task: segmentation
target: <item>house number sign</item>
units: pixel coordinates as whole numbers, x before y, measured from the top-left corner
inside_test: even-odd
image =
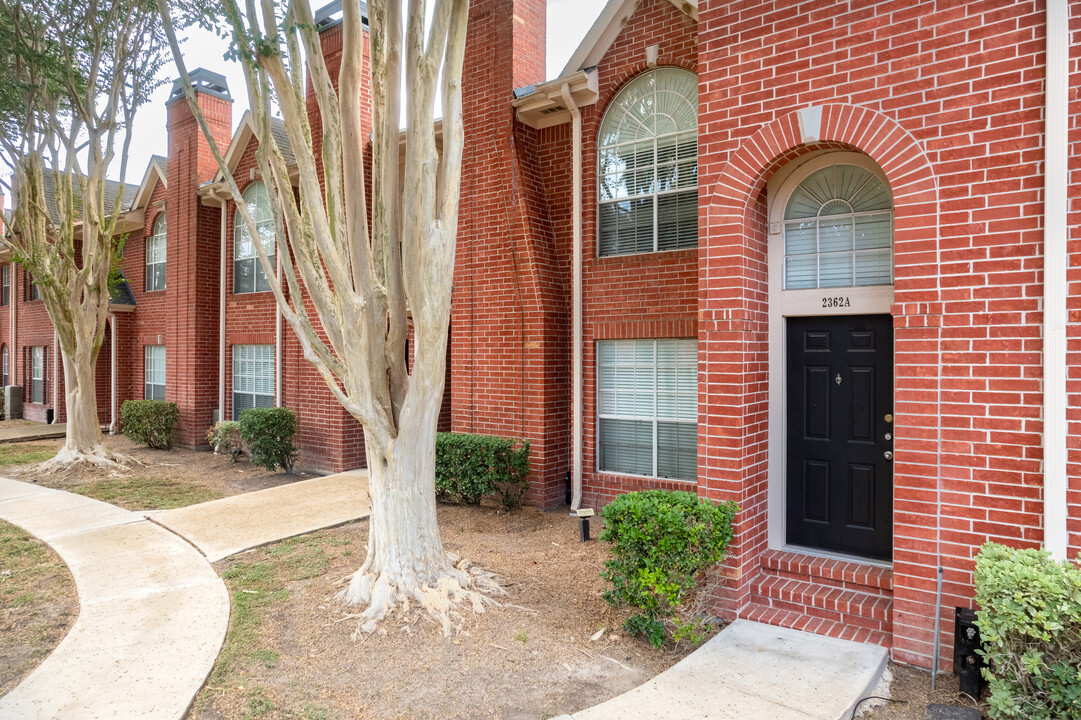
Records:
[[[846,308],[851,307],[850,297],[846,296],[829,296],[821,298],[821,308]]]

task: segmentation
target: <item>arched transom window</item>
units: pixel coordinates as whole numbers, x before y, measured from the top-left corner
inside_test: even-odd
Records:
[[[605,256],[697,247],[698,228],[697,170],[697,76],[679,68],[659,68],[636,77],[619,92],[605,113],[598,140],[599,161],[598,254]]]
[[[270,287],[257,255],[257,252],[242,214],[235,211],[234,222],[234,293],[262,292],[269,291]],[[248,186],[242,196],[250,214],[256,225],[259,236],[272,267],[274,263],[275,247],[275,231],[272,213],[264,184],[259,181]]]
[[[884,181],[868,169],[847,164],[835,164],[816,171],[801,182],[788,201],[784,212],[784,286],[785,290],[886,285],[893,283],[893,216],[891,195]]]

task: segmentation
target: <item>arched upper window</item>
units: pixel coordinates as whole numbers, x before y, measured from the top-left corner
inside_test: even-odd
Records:
[[[643,73],[622,88],[605,113],[598,140],[599,163],[598,254],[605,256],[697,247],[698,229],[697,168],[697,76],[685,70],[667,67]]]
[[[269,291],[270,287],[262,267],[243,216],[239,211],[234,213],[234,266],[233,293],[263,292]],[[242,196],[250,214],[256,225],[259,235],[268,258],[273,266],[276,246],[274,224],[269,201],[264,184],[256,181],[247,187]]]
[[[841,163],[818,169],[802,181],[789,198],[784,210],[784,288],[788,290],[839,287],[855,287],[893,284],[893,205],[888,186],[879,176],[867,168]]]
[[[153,225],[153,232],[146,240],[146,291],[152,291],[164,290],[166,286],[166,213],[159,213]]]

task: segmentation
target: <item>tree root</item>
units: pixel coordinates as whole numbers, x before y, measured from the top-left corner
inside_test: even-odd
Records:
[[[460,609],[467,604],[474,613],[484,613],[487,606],[500,606],[490,595],[506,595],[497,576],[465,560],[460,560],[450,552],[448,559],[456,564],[445,569],[444,573],[432,582],[424,583],[412,578],[392,578],[389,573],[372,571],[369,561],[348,579],[349,585],[336,596],[348,605],[367,605],[366,609],[358,615],[358,626],[351,638],[355,640],[360,633],[369,634],[376,630],[378,622],[397,609],[399,615],[408,616],[413,612],[413,603],[441,626],[444,636],[448,637],[461,630],[464,620]]]
[[[66,445],[62,447],[55,457],[39,464],[34,468],[31,474],[39,476],[46,476],[68,471],[78,468],[93,468],[120,471],[128,471],[132,465],[143,465],[140,461],[133,457],[112,451],[103,444],[99,444],[89,451],[82,451]]]

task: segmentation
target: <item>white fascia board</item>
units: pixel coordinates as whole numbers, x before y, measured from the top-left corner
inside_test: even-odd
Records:
[[[531,94],[516,100],[512,103],[516,110],[516,116],[519,121],[536,129],[540,129],[565,123],[571,121],[571,113],[565,106],[562,90],[567,85],[574,104],[579,108],[595,104],[599,98],[598,85],[598,74],[595,67],[587,71],[581,71],[538,85]]]
[[[151,159],[131,205],[131,209],[141,209],[146,207],[152,193],[156,178],[163,186],[167,186],[166,179],[159,169],[156,163]]]

